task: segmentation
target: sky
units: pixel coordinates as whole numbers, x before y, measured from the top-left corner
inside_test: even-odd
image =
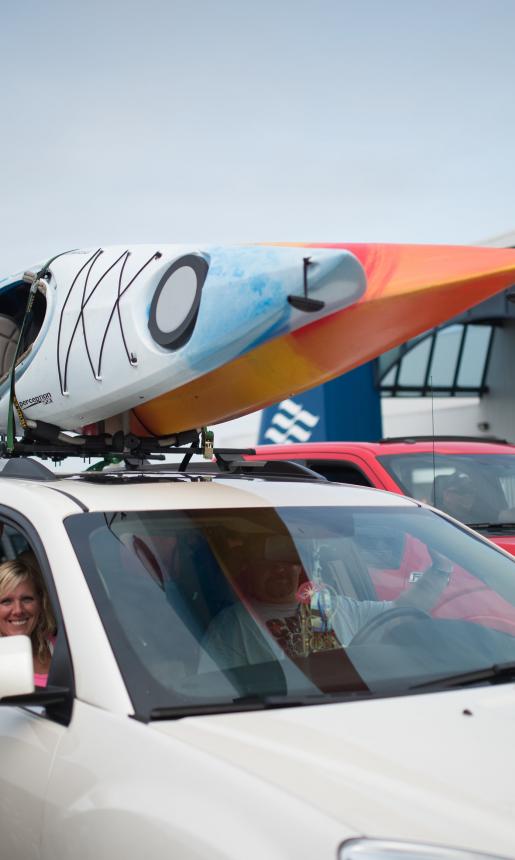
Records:
[[[514,0],[241,0],[139,0],[0,0],[1,85],[0,90],[0,276],[15,272],[69,248],[132,243],[299,241],[371,241],[464,244],[515,231],[515,97]]]
[[[241,0],[181,0],[90,0],[86,3],[70,0],[0,0],[0,43],[2,62],[0,97],[0,274],[8,274],[70,247],[139,242],[370,241],[468,243],[515,230],[515,104],[513,85],[515,78],[515,2],[511,0]]]

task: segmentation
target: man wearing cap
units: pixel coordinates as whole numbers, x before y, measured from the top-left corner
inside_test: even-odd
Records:
[[[479,500],[476,486],[468,474],[462,473],[457,473],[449,477],[442,489],[441,500],[436,499],[436,504],[453,517],[467,524],[477,523],[490,518],[485,513]]]

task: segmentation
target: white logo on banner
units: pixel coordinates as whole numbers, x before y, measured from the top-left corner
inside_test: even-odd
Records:
[[[300,442],[307,442],[311,436],[314,428],[321,418],[311,413],[289,398],[279,404],[278,410],[271,419],[271,426],[265,431],[264,438],[276,444],[283,444],[291,441]]]

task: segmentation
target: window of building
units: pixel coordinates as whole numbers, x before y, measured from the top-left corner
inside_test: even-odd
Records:
[[[379,388],[383,396],[425,396],[432,393],[436,396],[468,396],[487,392],[486,379],[495,326],[489,323],[453,323],[425,333],[380,356],[378,362]]]

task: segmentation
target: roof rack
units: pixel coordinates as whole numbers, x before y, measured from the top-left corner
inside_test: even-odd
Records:
[[[325,477],[305,467],[288,461],[261,461],[258,467],[245,461],[235,462],[230,469],[220,468],[219,464],[214,461],[210,463],[193,463],[185,470],[178,470],[173,463],[145,466],[141,470],[115,468],[100,472],[85,471],[74,477],[84,481],[99,483],[117,483],[129,479],[133,482],[153,482],[179,480],[186,481],[199,481],[225,477],[239,479],[257,478],[267,481],[274,481],[286,482],[293,481],[328,482]]]
[[[84,435],[67,433],[54,425],[38,422],[37,429],[28,429],[21,439],[16,438],[9,443],[5,436],[0,438],[0,470],[2,460],[7,461],[2,470],[4,475],[48,479],[48,474],[53,475],[48,469],[30,458],[35,457],[59,463],[70,457],[86,460],[101,458],[102,462],[93,464],[89,469],[101,471],[107,465],[124,463],[127,470],[148,466],[148,460],[164,461],[166,453],[183,455],[178,470],[185,471],[192,457],[198,454],[209,460],[214,457],[213,432],[204,428],[186,431],[164,437],[141,437],[119,431],[112,434]],[[217,456],[232,457],[255,453],[254,449],[217,449]]]
[[[5,465],[0,469],[0,478],[8,477],[12,477],[43,481],[48,480],[55,480],[56,474],[41,463],[31,458],[17,458],[15,459],[9,459],[5,461]]]
[[[227,456],[227,452],[215,450],[215,460],[210,462],[196,463],[192,464],[191,471],[200,474],[222,474],[254,476],[269,479],[278,478],[285,479],[327,481],[327,479],[319,473],[304,465],[290,460],[244,460],[241,455],[251,453],[247,451],[239,451],[237,457]],[[152,471],[164,470],[169,464],[162,464],[152,467]]]
[[[165,453],[181,452],[190,456],[197,453],[209,458],[213,455],[213,434],[205,428],[187,431],[165,437],[140,437],[131,433],[125,434],[121,431],[110,434],[105,433],[96,435],[71,435],[52,425],[38,422],[37,435],[29,430],[21,439],[16,439],[10,447],[4,438],[0,443],[0,458],[35,456],[59,462],[71,456],[85,459],[93,457],[116,457],[129,460],[162,459]]]
[[[389,437],[380,439],[379,442],[383,444],[396,443],[402,442],[406,443],[429,442],[461,442],[480,443],[511,444],[505,439],[501,439],[494,436],[483,436],[479,437],[473,436],[447,435],[412,435],[400,437]]]
[[[214,457],[211,461],[191,462],[191,456],[185,457],[178,463],[170,462],[151,463],[130,458],[130,462],[122,464],[122,460],[108,471],[89,469],[78,474],[79,478],[100,482],[123,479],[124,475],[150,480],[179,475],[186,478],[191,477],[224,475],[238,477],[259,477],[265,479],[327,481],[325,477],[302,464],[286,460],[274,460],[250,461],[242,459],[242,455],[255,453],[254,449],[214,449]],[[18,455],[4,461],[5,465],[0,471],[0,478],[19,478],[36,481],[54,481],[60,477],[39,461],[24,455]],[[185,454],[184,449],[176,448],[175,452]],[[201,449],[195,449],[192,453],[201,453]],[[191,447],[185,453],[190,456]]]

